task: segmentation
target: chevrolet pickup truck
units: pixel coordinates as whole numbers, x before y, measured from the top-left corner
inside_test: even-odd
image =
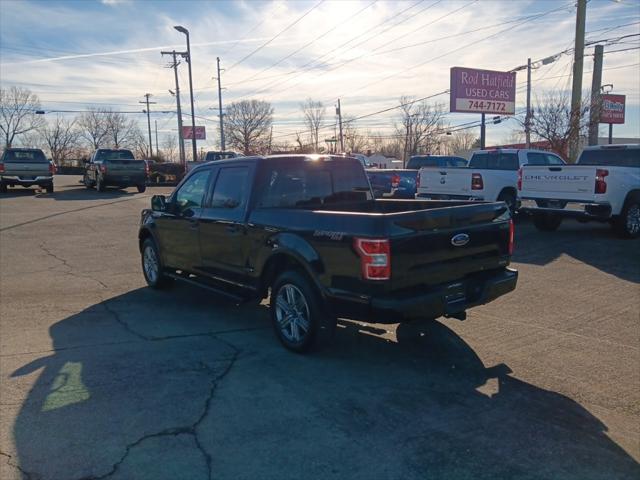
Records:
[[[86,165],[83,180],[84,185],[88,189],[95,187],[96,191],[103,192],[107,186],[115,186],[121,188],[136,186],[139,193],[145,192],[149,169],[148,164],[143,160],[136,160],[133,154],[130,150],[122,149],[98,149],[93,154]]]
[[[518,272],[509,268],[514,236],[513,223],[505,204],[453,201],[375,200],[364,170],[357,159],[334,156],[294,156],[246,157],[212,162],[194,168],[168,198],[153,195],[150,208],[142,212],[138,238],[143,274],[150,288],[162,288],[177,279],[213,290],[238,302],[270,298],[270,316],[277,337],[286,348],[298,352],[308,351],[329,339],[339,317],[372,322],[396,323],[417,318],[448,316],[464,320],[468,308],[489,302],[515,289]]]
[[[575,218],[580,221],[592,221],[609,222],[621,237],[636,238],[640,235],[640,145],[607,145],[586,147],[581,154],[576,165],[550,166],[524,166],[521,172],[519,183],[522,211],[532,215],[535,226],[541,231],[553,231],[559,227],[564,218]]]
[[[0,159],[0,192],[6,193],[9,186],[14,186],[19,185],[25,187],[29,187],[36,185],[45,188],[48,193],[54,192],[53,178],[55,171],[53,163],[49,161],[40,149],[16,148],[7,148]]]
[[[564,165],[564,161],[554,153],[539,150],[521,149],[497,149],[493,150],[482,150],[474,152],[469,162],[468,168],[423,168],[419,171],[418,180],[417,197],[428,199],[453,199],[491,201],[504,201],[513,213],[518,207],[517,185],[519,168],[525,164],[546,165]]]

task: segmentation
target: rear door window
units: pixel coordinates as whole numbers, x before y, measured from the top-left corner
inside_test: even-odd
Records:
[[[246,204],[248,195],[248,186],[249,170],[247,166],[239,166],[237,167],[229,167],[221,168],[215,185],[211,202],[210,208],[233,210],[242,210]]]

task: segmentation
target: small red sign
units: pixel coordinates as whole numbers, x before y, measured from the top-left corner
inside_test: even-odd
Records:
[[[610,94],[600,94],[601,102],[601,106],[600,123],[619,124],[625,123],[625,106],[626,96],[624,95]]]
[[[195,136],[196,140],[206,140],[206,135],[205,126],[195,126]],[[183,126],[182,129],[183,139],[193,139],[192,130],[192,126]]]

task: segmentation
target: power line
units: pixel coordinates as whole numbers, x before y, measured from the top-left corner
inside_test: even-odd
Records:
[[[301,16],[266,42],[241,59],[236,62],[230,67],[227,70],[227,72],[246,60],[265,47],[285,32],[294,26],[298,23],[324,2],[324,0],[321,1],[308,10]]]

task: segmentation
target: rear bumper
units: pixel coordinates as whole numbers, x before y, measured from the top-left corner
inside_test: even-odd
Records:
[[[488,303],[514,290],[517,284],[518,272],[508,267],[500,270],[473,274],[457,282],[435,286],[426,293],[420,293],[412,292],[369,298],[365,301],[353,299],[349,301],[345,297],[332,299],[333,313],[339,316],[375,323],[397,323],[404,320],[429,317],[454,316],[461,314],[469,308]]]
[[[36,185],[48,185],[53,183],[53,176],[38,176],[30,178],[25,178],[18,176],[13,176],[1,175],[0,180],[3,183],[11,185],[31,186]]]
[[[611,218],[612,214],[612,208],[610,204],[606,203],[584,202],[575,201],[553,200],[553,202],[560,202],[556,205],[550,204],[548,199],[522,198],[520,210],[525,213],[533,214],[538,213],[546,213],[571,218],[575,218],[601,220],[607,220]]]

